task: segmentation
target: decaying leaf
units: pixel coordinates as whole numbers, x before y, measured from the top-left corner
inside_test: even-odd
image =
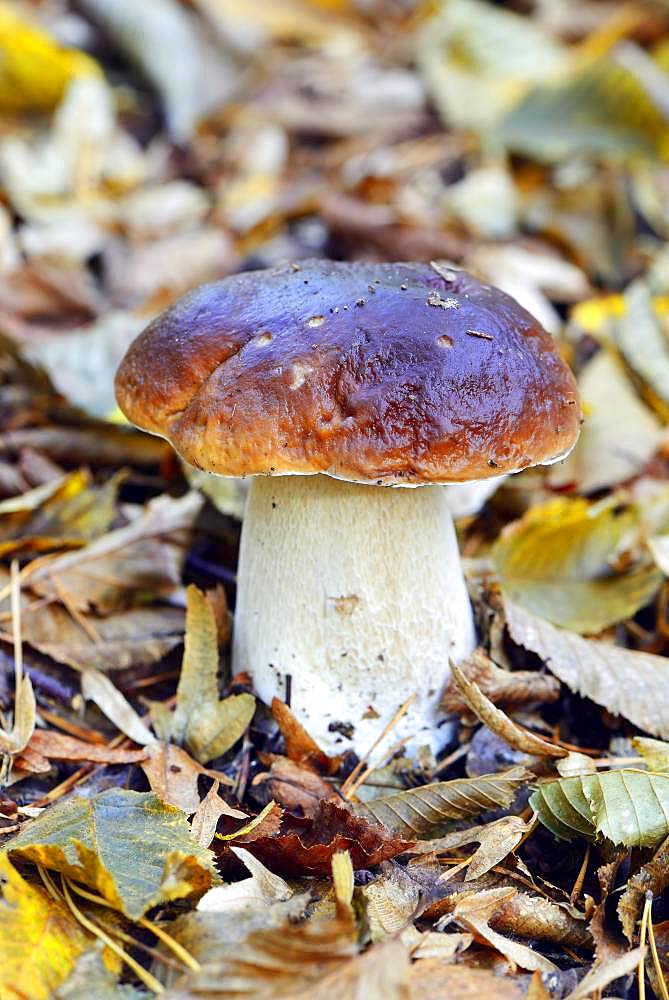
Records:
[[[504,601],[507,628],[513,641],[541,657],[552,672],[574,691],[591,699],[611,712],[622,715],[647,732],[660,736],[669,737],[669,661],[663,657],[624,649],[602,641],[586,639],[574,633],[557,628],[508,600]]]
[[[627,974],[635,972],[645,957],[646,949],[636,948],[607,963],[603,963],[591,969],[572,992],[564,1000],[585,1000],[611,983]]]
[[[314,816],[318,810],[320,802],[330,798],[337,798],[336,791],[317,773],[310,768],[300,766],[286,757],[279,756],[272,760],[269,772],[262,772],[255,777],[253,785],[263,785],[267,788],[268,794],[285,808],[293,812],[301,812],[306,816]]]
[[[191,833],[194,840],[201,846],[205,848],[210,847],[215,835],[218,822],[221,816],[226,816],[239,819],[248,819],[247,814],[228,805],[218,794],[219,786],[219,781],[215,780],[206,796],[202,800],[197,807],[191,821]]]
[[[507,815],[479,829],[472,839],[478,842],[479,846],[473,855],[469,864],[465,880],[470,881],[478,878],[485,874],[510,854],[520,842],[529,829],[528,825],[520,817]]]
[[[369,925],[370,933],[373,943],[396,935],[408,925],[418,905],[420,894],[419,886],[403,870],[394,868],[378,879],[363,888],[362,893],[366,901],[366,914]]]
[[[28,745],[29,749],[50,760],[67,761],[86,761],[111,764],[134,763],[146,760],[146,752],[142,750],[130,750],[89,743],[66,734],[51,730],[36,729],[33,734]]]
[[[280,729],[286,745],[286,754],[290,760],[300,765],[311,766],[330,774],[335,773],[340,763],[340,758],[327,756],[308,733],[286,704],[277,698],[273,698],[271,707],[273,715]]]
[[[202,768],[182,748],[162,742],[153,741],[147,748],[148,757],[142,764],[142,768],[148,780],[152,791],[165,802],[182,810],[187,816],[195,813],[200,804],[200,796],[198,790],[198,781]]]
[[[515,671],[502,670],[480,647],[459,664],[460,670],[468,680],[474,682],[488,699],[495,705],[511,709],[527,705],[554,702],[559,698],[560,685],[557,679],[549,674],[536,671]],[[467,711],[467,704],[454,683],[450,679],[442,695],[441,706],[446,713],[461,713]]]
[[[456,904],[453,915],[458,924],[474,933],[516,965],[528,970],[551,971],[556,969],[555,965],[543,956],[524,945],[505,937],[492,929],[489,925],[495,913],[515,895],[516,890],[503,888],[486,890],[466,896]]]
[[[578,916],[548,899],[538,896],[532,896],[523,892],[518,892],[498,908],[491,917],[490,923],[494,930],[536,940],[547,940],[570,947],[587,947],[592,945],[592,938],[584,916]]]
[[[89,1000],[93,997],[97,1000],[147,1000],[147,993],[128,984],[120,984],[116,974],[105,967],[99,949],[91,949],[80,956],[68,978],[58,990],[53,994],[54,1000]]]
[[[0,995],[7,998],[30,998],[34,1000],[50,1000],[54,991],[69,975],[78,956],[91,946],[93,939],[74,919],[64,903],[53,898],[42,885],[30,883],[20,875],[6,855],[0,855],[1,904],[0,909]]]
[[[655,566],[643,560],[634,562],[628,570],[616,570],[615,562],[625,546],[633,544],[638,525],[637,514],[631,509],[619,511],[612,499],[590,505],[586,500],[562,498],[531,509],[521,520],[508,526],[495,545],[493,555],[504,593],[513,601],[532,613],[577,632],[598,632],[610,625],[628,618],[649,602],[659,585],[661,578]]]
[[[213,877],[212,855],[192,840],[189,826],[182,811],[163,803],[153,794],[111,789],[89,799],[75,797],[55,804],[4,845],[10,857],[28,860],[64,874],[96,891],[127,916],[135,920],[158,903],[202,894],[211,884]]]
[[[541,820],[557,837],[569,840],[577,836],[589,839],[604,838],[617,845],[653,847],[669,833],[669,775],[642,771],[628,767],[596,774],[582,775],[542,782],[529,800]]]
[[[469,965],[453,965],[437,958],[428,958],[413,963],[410,972],[410,1000],[443,1000],[445,995],[451,1000],[473,1000],[473,998],[493,997],[498,1000],[539,1000],[529,994],[512,977]]]
[[[263,830],[254,830],[247,836],[236,835],[235,844],[246,847],[272,870],[286,876],[305,874],[330,874],[333,855],[338,851],[350,851],[354,869],[366,868],[398,855],[410,846],[410,842],[380,826],[376,820],[357,815],[337,801],[323,801],[316,815],[305,819],[284,815],[279,829],[270,835],[260,835]]]
[[[512,801],[518,789],[527,783],[530,775],[521,766],[498,775],[487,775],[471,779],[457,779],[420,786],[390,796],[377,798],[366,803],[353,806],[357,815],[384,826],[395,834],[403,837],[425,838],[445,821],[475,816],[492,809],[508,806]]]
[[[635,737],[632,741],[632,748],[641,755],[649,771],[662,772],[669,772],[669,743],[645,737]]]
[[[557,758],[568,756],[568,751],[547,741],[514,723],[502,710],[498,708],[485,696],[476,683],[468,679],[455,663],[451,663],[451,672],[453,681],[470,709],[482,723],[514,749],[520,752],[542,757]]]
[[[192,585],[188,590],[188,601],[184,657],[179,681],[175,711],[169,714],[154,707],[154,723],[162,738],[185,744],[198,761],[205,763],[223,754],[241,737],[248,726],[255,710],[255,698],[245,693],[219,700],[217,677],[219,663],[217,627],[213,610],[205,595]]]

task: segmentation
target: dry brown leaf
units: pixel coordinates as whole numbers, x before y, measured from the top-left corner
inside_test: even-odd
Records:
[[[457,902],[453,912],[453,917],[459,925],[473,932],[515,965],[530,971],[555,971],[557,967],[543,956],[527,947],[505,937],[493,930],[489,925],[496,912],[516,894],[516,890],[503,887],[470,894]]]
[[[306,816],[314,816],[318,810],[320,802],[337,796],[335,789],[330,785],[317,773],[309,768],[301,766],[285,757],[276,757],[272,760],[270,771],[256,776],[253,781],[254,785],[262,784],[267,788],[269,795],[289,811],[299,813],[300,811]]]
[[[593,942],[584,916],[580,919],[550,900],[539,896],[531,896],[523,892],[519,892],[496,910],[490,920],[490,926],[497,931],[532,939],[549,941],[569,947],[591,947]]]
[[[479,648],[458,665],[466,679],[475,683],[486,697],[496,706],[503,706],[510,710],[530,704],[540,704],[557,701],[560,694],[560,685],[558,680],[549,674],[536,671],[509,671],[498,667],[483,649]],[[445,712],[454,714],[461,713],[467,709],[467,704],[453,682],[449,680],[442,697],[441,706]]]
[[[231,807],[218,795],[219,781],[215,780],[204,799],[199,804],[191,820],[191,829],[193,838],[200,846],[209,848],[214,838],[218,821],[223,815],[233,818],[244,819],[248,818],[247,814]]]
[[[332,857],[338,851],[350,851],[354,868],[366,868],[401,854],[411,843],[392,834],[386,829],[352,813],[347,807],[335,801],[323,801],[313,818],[300,818],[287,815],[283,816],[280,830],[268,835],[256,828],[249,836],[239,837],[234,843],[246,847],[272,870],[287,876],[306,874],[330,874]]]
[[[440,959],[427,958],[416,962],[411,966],[410,977],[410,1000],[442,1000],[446,997],[450,1000],[479,1000],[493,997],[497,1000],[525,1000],[526,996],[525,990],[512,977],[497,975],[483,968],[478,968],[467,965],[453,965]]]
[[[520,842],[530,828],[519,816],[507,816],[479,828],[480,832],[475,838],[479,843],[479,847],[473,855],[469,864],[465,880],[470,881],[481,877],[507,857]]]
[[[593,966],[576,988],[564,1000],[585,1000],[600,991],[610,983],[623,976],[634,972],[645,957],[646,949],[637,948],[622,955],[608,962]]]
[[[60,732],[37,729],[33,734],[27,748],[40,754],[47,759],[66,761],[88,761],[96,763],[120,764],[127,763],[136,763],[146,759],[147,752],[143,750],[130,750],[89,743]]]
[[[507,628],[514,642],[541,657],[551,671],[572,690],[606,708],[609,712],[623,716],[645,731],[665,738],[669,737],[669,661],[665,657],[624,649],[602,641],[590,640],[552,625],[505,599],[504,604]]]
[[[271,709],[285,742],[287,758],[299,765],[315,768],[332,775],[339,769],[341,757],[329,757],[318,745],[284,702],[275,697],[272,701]]]
[[[568,751],[547,741],[514,723],[503,711],[495,706],[481,691],[477,684],[467,678],[455,663],[451,663],[452,679],[470,709],[482,723],[514,749],[520,752],[536,756],[554,758],[567,757]]]
[[[197,764],[182,748],[162,742],[155,741],[147,747],[148,759],[141,765],[152,791],[167,803],[181,809],[187,816],[195,813],[201,803],[198,791],[198,782],[201,771],[201,765]]]
[[[401,868],[393,868],[386,874],[363,888],[362,892],[367,904],[366,913],[372,942],[384,940],[397,934],[408,925],[418,905],[420,894],[419,886]]]
[[[199,912],[227,912],[237,909],[270,905],[274,902],[289,900],[295,891],[281,878],[270,871],[247,849],[231,845],[230,849],[235,856],[251,872],[251,877],[210,889],[200,900],[197,908]]]

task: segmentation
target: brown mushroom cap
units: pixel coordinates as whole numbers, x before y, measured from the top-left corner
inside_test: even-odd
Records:
[[[355,481],[388,484],[450,483],[484,478],[555,460],[570,450],[578,435],[580,412],[574,376],[558,354],[552,337],[508,295],[446,265],[341,263],[314,260],[271,270],[243,273],[196,289],[159,316],[131,345],[116,375],[116,393],[122,411],[138,426],[168,438],[179,453],[194,466],[226,476],[323,473]]]

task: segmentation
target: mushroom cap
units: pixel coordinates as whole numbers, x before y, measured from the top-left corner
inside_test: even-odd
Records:
[[[471,481],[556,461],[570,450],[579,435],[580,410],[574,377],[557,352],[553,338],[510,296],[449,265],[410,263],[342,263],[317,260],[268,270],[243,273],[203,286],[183,297],[149,325],[130,347],[116,374],[116,392],[120,407],[134,424],[167,438],[182,457],[196,467],[225,476],[322,473],[352,481],[390,485],[416,485]]]

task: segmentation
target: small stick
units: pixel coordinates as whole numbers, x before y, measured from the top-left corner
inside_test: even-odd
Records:
[[[341,793],[344,798],[348,798],[349,790],[356,780],[372,753],[405,714],[416,697],[415,692],[402,704],[394,715],[353,770],[341,787]]]

